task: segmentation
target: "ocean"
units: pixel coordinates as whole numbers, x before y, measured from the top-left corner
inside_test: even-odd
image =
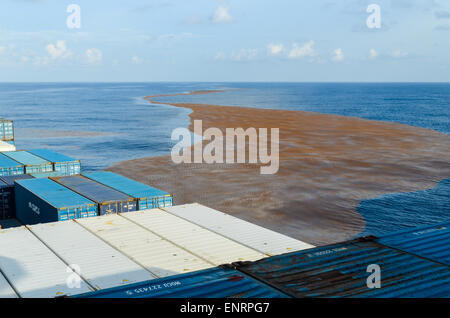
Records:
[[[224,93],[170,97],[160,97],[158,101],[192,102],[275,109],[299,110],[364,118],[374,120],[388,121],[436,130],[446,134],[450,134],[450,84],[400,83],[101,83],[0,83],[0,116],[14,120],[16,129],[16,145],[18,149],[49,148],[80,159],[86,171],[102,169],[124,160],[169,154],[175,142],[170,139],[172,129],[189,126],[188,110],[167,105],[151,104],[141,98],[148,95],[167,94],[212,89],[228,89]],[[444,180],[434,189],[412,193],[392,194],[361,202],[358,210],[365,218],[367,225],[363,235],[370,234],[378,235],[408,227],[450,220],[450,180]]]

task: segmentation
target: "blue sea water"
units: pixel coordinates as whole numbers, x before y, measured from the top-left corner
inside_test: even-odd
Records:
[[[210,89],[228,89],[216,94],[169,97],[160,97],[160,101],[192,102],[251,107],[310,111],[401,123],[435,130],[446,134],[450,134],[450,84],[399,83],[231,83],[0,83],[0,117],[14,119],[17,133],[16,144],[19,149],[46,147],[81,159],[86,171],[102,169],[124,160],[168,154],[175,142],[170,139],[173,128],[189,126],[188,110],[167,105],[151,104],[141,98],[148,95],[176,93]],[[409,194],[394,194],[362,202],[358,209],[367,221],[366,234],[380,234],[405,227],[449,220],[450,181],[445,180],[435,189]],[[69,132],[62,135],[60,131]]]

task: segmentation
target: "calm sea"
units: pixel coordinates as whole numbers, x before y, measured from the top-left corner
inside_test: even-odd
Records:
[[[17,148],[24,149],[43,147],[56,150],[81,159],[86,170],[102,169],[123,160],[168,154],[174,143],[170,138],[173,128],[188,127],[190,110],[161,105],[153,105],[143,100],[142,96],[208,89],[229,89],[225,92],[216,94],[163,98],[159,100],[190,101],[204,103],[278,109],[301,110],[401,123],[435,130],[446,134],[450,134],[450,84],[350,84],[280,83],[86,83],[1,83],[0,88],[0,116],[15,120]],[[368,222],[364,234],[379,234],[407,227],[450,220],[450,180],[444,180],[434,189],[408,194],[393,194],[362,202],[358,209]]]

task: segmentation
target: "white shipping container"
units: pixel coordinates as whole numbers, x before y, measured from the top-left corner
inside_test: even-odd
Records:
[[[0,272],[0,298],[18,298],[18,296],[13,289],[9,284],[3,275]]]
[[[72,280],[74,273],[70,271],[65,263],[60,259],[37,238],[26,228],[22,227],[6,229],[0,231],[0,267],[3,273],[20,296],[26,298],[50,298],[65,295],[72,295],[92,291],[85,282],[76,279]],[[77,280],[80,283],[78,288]]]
[[[215,267],[186,251],[178,247],[145,229],[118,215],[106,215],[93,218],[77,219],[76,222],[78,223],[145,268],[158,277],[164,277],[208,268]]]
[[[56,254],[68,264],[75,265],[79,268],[81,277],[96,289],[102,289],[125,285],[132,283],[150,280],[156,277],[142,267],[131,260],[127,257],[81,226],[73,221],[67,221],[27,226],[30,230]]]
[[[121,216],[130,220],[144,227],[159,236],[179,246],[197,256],[217,266],[238,261],[253,261],[261,259],[265,257],[265,255],[250,248],[235,242],[223,236],[203,228],[193,223],[159,209],[141,211],[121,214]]]
[[[16,147],[13,145],[6,142],[0,140],[0,152],[16,151]]]
[[[227,214],[207,207],[197,203],[164,208],[165,211],[189,221],[244,245],[256,250],[269,256],[313,248],[314,246],[262,227]]]

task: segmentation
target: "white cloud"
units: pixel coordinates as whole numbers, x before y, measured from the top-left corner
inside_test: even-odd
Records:
[[[258,50],[256,49],[242,49],[238,51],[233,51],[231,55],[231,59],[235,61],[247,61],[252,60],[256,58],[258,54]]]
[[[344,56],[343,52],[341,48],[338,48],[334,50],[333,53],[334,54],[332,60],[336,62],[340,62],[344,60]]]
[[[403,58],[408,56],[408,53],[400,50],[397,50],[393,52],[392,56],[395,58]]]
[[[305,43],[301,46],[300,47],[298,43],[294,43],[288,55],[288,57],[292,59],[308,57],[312,57],[316,55],[314,49],[314,41],[310,41],[306,43]]]
[[[217,61],[223,61],[227,60],[239,62],[242,61],[251,61],[256,59],[259,55],[259,50],[257,49],[242,49],[238,50],[235,50],[230,53],[232,54],[227,54],[223,52],[217,52],[214,59]]]
[[[131,58],[131,62],[134,64],[139,65],[137,64],[142,64],[144,62],[143,59],[136,56],[134,56]]]
[[[85,53],[87,63],[92,64],[98,64],[102,62],[103,56],[102,51],[96,48],[90,48],[92,49],[87,49]]]
[[[2,55],[6,50],[7,49],[3,46],[0,46],[0,55]]]
[[[267,48],[269,55],[278,55],[284,51],[285,49],[283,44],[269,44],[267,47]]]
[[[52,59],[56,60],[57,59],[64,59],[69,58],[72,56],[72,52],[67,49],[65,41],[61,40],[57,40],[56,44],[47,44],[46,49]]]
[[[218,52],[215,57],[214,59],[218,61],[221,61],[226,60],[226,54],[223,52]]]
[[[212,22],[216,24],[225,23],[229,23],[233,21],[233,17],[231,16],[229,12],[229,8],[224,6],[220,6],[216,8],[212,17]]]
[[[371,59],[375,59],[379,56],[378,52],[374,49],[370,49],[369,54],[369,58]]]

